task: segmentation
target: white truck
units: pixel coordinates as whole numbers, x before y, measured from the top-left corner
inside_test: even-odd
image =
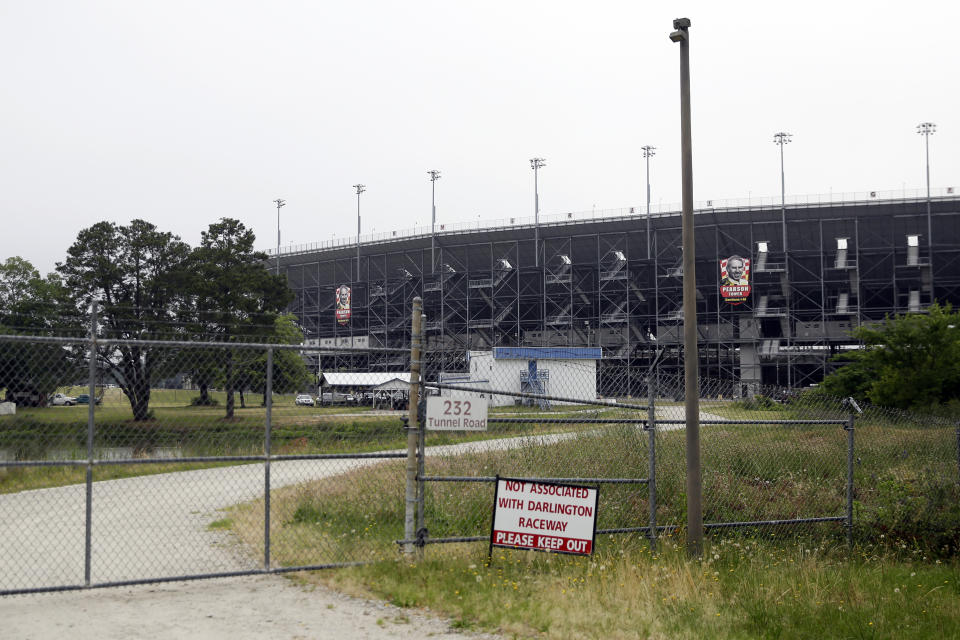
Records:
[[[57,393],[50,397],[50,405],[57,406],[73,406],[76,402],[76,398],[61,393]]]

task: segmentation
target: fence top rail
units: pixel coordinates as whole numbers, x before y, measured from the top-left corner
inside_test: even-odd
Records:
[[[847,425],[849,419],[825,419],[821,420],[815,419],[803,420],[805,419],[785,420],[744,420],[731,418],[723,420],[700,420],[698,424],[705,425]],[[687,423],[685,420],[679,420],[675,419],[663,420],[658,419],[655,423],[660,424],[682,425]]]
[[[567,478],[553,477],[517,477],[510,480],[530,482],[553,483],[580,483],[613,484],[646,484],[650,481],[646,478],[589,478],[571,477]],[[495,476],[422,476],[418,479],[425,482],[470,482],[493,483],[502,478]]]
[[[649,410],[647,405],[636,405],[631,403],[613,402],[597,399],[593,400],[552,395],[527,393],[476,387],[468,387],[435,382],[420,382],[426,386],[441,389],[479,393],[537,400],[545,400],[600,407],[611,409],[623,408],[644,411]]]
[[[148,339],[130,339],[103,337],[97,337],[92,341],[89,336],[66,337],[60,336],[46,336],[11,334],[0,334],[0,342],[75,344],[89,344],[93,342],[99,345],[173,347],[192,348],[240,348],[289,350],[314,353],[354,353],[358,354],[371,353],[390,353],[409,354],[409,349],[388,347],[346,347],[312,346],[297,344],[209,341]]]
[[[611,418],[544,418],[540,417],[518,418],[489,418],[487,422],[491,424],[528,424],[532,423],[543,424],[645,424],[649,421],[646,416],[639,416],[635,417]]]
[[[307,460],[379,459],[405,458],[407,453],[399,451],[386,451],[384,452],[358,453],[268,455],[264,454],[224,456],[186,456],[171,458],[153,458],[149,457],[139,458],[105,459],[89,458],[66,460],[0,460],[0,469],[11,468],[82,466],[89,464],[96,466],[171,464],[237,462],[277,462]]]

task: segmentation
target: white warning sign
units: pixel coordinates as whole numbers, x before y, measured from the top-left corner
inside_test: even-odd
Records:
[[[529,549],[583,555],[593,554],[598,491],[595,487],[506,479],[498,479],[495,496],[494,515],[491,536],[491,546]]]

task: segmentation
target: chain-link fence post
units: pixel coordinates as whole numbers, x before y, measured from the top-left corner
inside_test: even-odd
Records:
[[[87,461],[85,479],[85,533],[84,572],[85,586],[91,586],[92,535],[92,490],[94,455],[95,417],[95,407],[96,403],[95,386],[97,362],[97,304],[94,300],[90,305],[88,383],[88,391],[89,395],[87,429]]]
[[[847,467],[846,490],[846,520],[845,524],[848,547],[852,548],[853,544],[853,513],[854,491],[854,432],[855,414],[852,408],[851,408],[845,428],[847,432]]]
[[[648,448],[648,484],[649,506],[649,530],[648,535],[651,552],[655,552],[657,535],[656,522],[657,499],[656,480],[656,426],[655,403],[655,392],[649,371],[646,377],[648,393],[647,426],[649,443]]]
[[[271,511],[271,471],[272,405],[273,361],[273,348],[268,348],[266,356],[265,415],[265,431],[264,452],[265,456],[264,471],[264,570],[270,570],[271,543],[270,538]]]
[[[418,431],[418,468],[416,532],[417,539],[421,540],[426,536],[425,529],[425,458],[426,448],[425,437],[426,393],[421,393],[422,398],[418,397],[418,415],[419,421],[417,425]],[[426,328],[426,315],[421,315],[421,329]],[[423,368],[421,367],[421,379],[423,376]]]
[[[412,318],[410,387],[408,414],[405,504],[405,540],[414,540],[416,533],[416,515],[418,500],[418,459],[417,452],[419,436],[419,391],[421,358],[422,300],[419,296],[414,298]],[[404,552],[409,554],[414,552],[414,543],[405,543]]]
[[[960,420],[956,424],[956,445],[958,472],[957,480],[960,484]]]

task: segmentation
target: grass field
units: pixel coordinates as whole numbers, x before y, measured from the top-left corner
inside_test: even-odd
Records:
[[[355,595],[381,598],[403,607],[425,607],[454,619],[456,628],[498,631],[512,638],[585,639],[597,640],[647,638],[700,639],[782,638],[819,640],[825,638],[943,639],[960,637],[960,568],[955,561],[939,562],[863,550],[851,558],[846,551],[805,542],[724,542],[709,543],[703,560],[691,560],[670,542],[656,557],[637,544],[605,543],[591,559],[497,549],[488,564],[485,548],[460,546],[443,550],[427,549],[426,560],[384,560],[367,566],[296,576],[303,583],[320,582]]]
[[[943,547],[937,540],[956,544],[960,527],[960,488],[949,472],[956,464],[942,446],[910,471],[894,453],[904,446],[927,449],[941,435],[925,430],[877,433],[859,468],[854,552],[846,549],[843,527],[835,524],[733,531],[709,536],[703,560],[688,560],[682,550],[682,536],[661,538],[656,558],[640,536],[600,536],[592,559],[495,549],[488,565],[485,543],[426,546],[422,557],[402,558],[394,541],[403,537],[403,461],[391,461],[306,485],[276,490],[272,495],[271,537],[274,563],[287,566],[330,562],[367,561],[367,566],[300,576],[299,580],[323,582],[352,593],[383,598],[401,606],[426,607],[454,618],[460,627],[496,630],[521,638],[860,638],[960,638],[960,575],[955,546]],[[770,429],[760,440],[749,428],[726,427],[709,441],[711,470],[705,477],[705,516],[708,521],[822,515],[821,510],[842,510],[844,490],[835,473],[843,469],[844,441],[804,427],[787,439]],[[577,438],[553,444],[427,459],[427,475],[565,474],[619,476],[646,462],[642,434],[625,426],[582,432]],[[431,536],[488,534],[493,488],[486,484],[428,483],[425,520]],[[661,523],[684,523],[682,432],[662,433],[657,445],[663,459],[658,478]],[[601,487],[598,528],[643,524],[646,517],[646,486]],[[224,523],[255,556],[263,551],[262,501],[236,506]],[[896,478],[901,490],[888,494],[874,478]],[[810,461],[838,457],[841,464],[817,465]],[[933,485],[914,482],[923,475]],[[942,491],[943,502],[929,495]]]
[[[261,455],[264,450],[266,412],[260,395],[246,394],[246,408],[241,407],[238,396],[233,419],[224,419],[225,393],[212,392],[216,406],[192,406],[197,391],[154,390],[151,395],[151,420],[134,422],[129,404],[120,389],[106,389],[101,404],[95,406],[95,456],[105,458]],[[374,411],[370,406],[339,405],[320,407],[295,407],[295,394],[274,396],[271,435],[273,455],[362,452],[406,447],[406,436],[401,419],[407,412]],[[0,416],[0,460],[86,459],[88,405],[20,408],[15,416]],[[535,407],[509,406],[494,409],[492,416],[531,418],[528,424],[492,424],[487,432],[447,433],[431,436],[436,445],[505,436],[584,428],[578,425],[549,425],[536,422],[541,412]],[[55,467],[0,469],[0,493],[4,493],[84,482],[85,470],[83,466],[59,466]],[[166,460],[161,463],[99,466],[98,480],[193,469],[211,465],[178,463]],[[622,410],[556,406],[545,414],[550,418],[608,416],[622,414]],[[61,392],[73,396],[86,391],[85,387],[62,388]]]
[[[272,561],[279,566],[365,560],[366,566],[297,576],[297,580],[324,582],[351,593],[383,598],[401,606],[430,608],[453,618],[459,628],[494,629],[519,638],[943,638],[960,637],[959,491],[955,429],[867,416],[859,420],[856,431],[854,552],[846,550],[843,526],[833,523],[795,528],[759,528],[709,535],[703,560],[687,559],[680,537],[662,537],[655,557],[640,536],[600,536],[594,557],[586,558],[497,550],[488,563],[485,543],[427,546],[422,557],[401,557],[395,541],[403,537],[404,461],[388,461],[272,492]],[[847,435],[841,426],[713,425],[702,429],[705,521],[712,522],[838,515],[844,513]],[[488,432],[468,434],[430,433],[427,445],[570,431],[569,438],[460,455],[428,456],[427,475],[535,475],[636,478],[646,476],[648,443],[633,411],[555,406],[545,417],[621,417],[624,423],[610,426],[539,423],[537,407],[499,407],[493,415],[530,417],[528,424],[493,425]],[[163,447],[188,455],[226,455],[263,452],[265,410],[253,394],[231,420],[224,420],[223,395],[214,395],[220,406],[191,407],[196,392],[157,390],[152,400],[153,420],[134,423],[123,396],[111,389],[96,409],[97,447],[150,456]],[[274,399],[274,454],[400,449],[406,442],[398,414],[382,415],[363,407],[295,408],[292,395]],[[0,419],[0,451],[24,459],[85,450],[87,406],[26,409]],[[489,533],[492,485],[479,483],[431,483],[427,485],[425,523],[432,537]],[[685,521],[684,432],[665,430],[657,435],[658,523],[681,524]],[[647,485],[603,485],[597,527],[636,526],[647,522]],[[230,531],[248,552],[262,558],[263,499],[235,507],[209,526]],[[83,481],[83,467],[0,470],[0,493]],[[756,408],[705,400],[702,410],[725,418],[765,420],[806,417],[799,409],[786,406]],[[97,468],[97,480],[199,467],[167,460],[155,465],[105,465]]]
[[[264,451],[265,413],[261,395],[246,394],[247,408],[240,408],[239,396],[233,420],[224,419],[225,394],[217,391],[211,395],[217,406],[191,406],[196,391],[154,390],[151,395],[152,420],[134,422],[129,404],[120,389],[106,389],[101,405],[95,405],[95,456],[108,458],[258,455]],[[274,454],[361,451],[400,446],[404,441],[400,417],[358,406],[296,407],[293,394],[275,396],[272,414]],[[0,457],[13,460],[86,459],[88,405],[18,408],[17,415],[0,417]],[[53,467],[0,469],[0,493],[5,493],[84,482],[85,468],[81,466],[57,466]],[[131,465],[99,465],[96,477],[100,480],[209,467],[215,464],[177,463],[174,459],[156,463]],[[62,388],[61,393],[73,396],[87,392],[86,387]]]

